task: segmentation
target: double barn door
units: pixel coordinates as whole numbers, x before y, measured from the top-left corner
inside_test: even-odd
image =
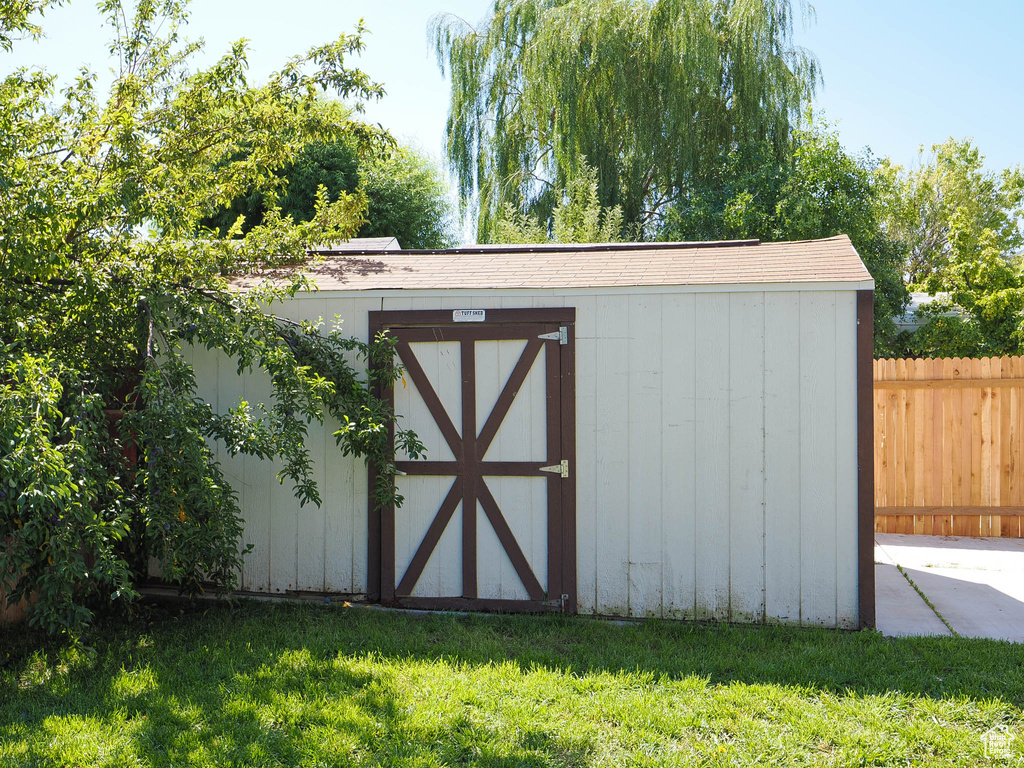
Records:
[[[525,309],[511,310],[387,311],[371,313],[371,332],[385,331],[396,340],[396,352],[405,374],[385,395],[391,401],[402,428],[412,428],[428,449],[425,461],[398,455],[398,490],[405,500],[399,508],[373,509],[370,520],[370,585],[383,604],[417,608],[518,611],[576,611],[575,558],[574,309]]]

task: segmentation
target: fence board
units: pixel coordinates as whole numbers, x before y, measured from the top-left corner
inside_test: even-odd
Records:
[[[926,450],[925,433],[931,425],[931,418],[926,421],[925,406],[926,392],[922,390],[913,390],[913,493],[912,498],[914,506],[925,503],[925,492],[929,483],[925,451]],[[925,359],[916,359],[910,372],[913,379],[917,380],[924,379],[928,374],[925,370]],[[928,530],[925,529],[925,517],[914,518],[913,534],[931,534],[932,521],[928,519]]]
[[[874,362],[876,532],[890,532],[967,536],[1021,537],[1024,518],[1024,484],[1018,474],[1024,457],[1024,357],[879,360]]]
[[[1018,459],[1018,434],[1020,430],[1018,424],[1021,414],[1020,409],[1021,399],[1019,390],[1010,390],[1010,414],[1005,435],[1007,444],[1004,450],[1004,454],[1006,465],[1005,479],[1006,483],[1005,489],[1006,491],[1004,503],[1015,505],[1019,503],[1017,474],[1019,470]],[[1016,372],[1017,367],[1012,360],[1008,362],[1012,371]]]

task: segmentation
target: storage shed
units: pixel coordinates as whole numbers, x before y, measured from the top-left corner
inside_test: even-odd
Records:
[[[874,625],[872,533],[872,279],[846,236],[806,242],[730,242],[474,247],[443,251],[400,251],[391,245],[351,243],[308,270],[320,289],[289,301],[284,311],[295,319],[342,317],[347,334],[367,338],[381,329],[394,335],[405,375],[392,394],[402,424],[415,430],[429,449],[425,461],[399,457],[401,508],[370,509],[367,470],[360,460],[343,457],[329,435],[338,425],[310,429],[310,439],[324,506],[300,508],[270,462],[221,456],[227,475],[239,494],[249,545],[240,585],[250,592],[339,594],[416,608],[561,611],[600,615],[786,623],[851,628]],[[237,377],[235,366],[199,349],[192,353],[202,393],[219,407],[267,397],[270,385],[256,377]]]

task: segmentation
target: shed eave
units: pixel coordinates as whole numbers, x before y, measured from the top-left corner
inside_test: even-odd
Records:
[[[382,286],[378,287],[339,288],[333,287],[297,294],[296,298],[307,297],[331,298],[376,296],[391,297],[419,297],[435,295],[454,296],[493,295],[528,296],[573,295],[670,294],[701,293],[825,291],[846,292],[874,289],[874,280],[856,281],[815,281],[683,284],[647,284],[595,286],[548,286],[540,287],[520,286],[516,287],[490,286],[449,288],[444,286],[404,288]]]

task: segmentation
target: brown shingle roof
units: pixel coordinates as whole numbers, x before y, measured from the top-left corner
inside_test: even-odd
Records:
[[[872,278],[846,235],[819,240],[771,243],[752,241],[730,241],[710,243],[667,243],[478,247],[441,251],[336,252],[324,256],[321,262],[303,268],[322,290],[355,291],[399,289],[460,289],[565,288],[828,282],[868,282]],[[240,288],[279,276],[280,272],[238,278],[233,282]]]

